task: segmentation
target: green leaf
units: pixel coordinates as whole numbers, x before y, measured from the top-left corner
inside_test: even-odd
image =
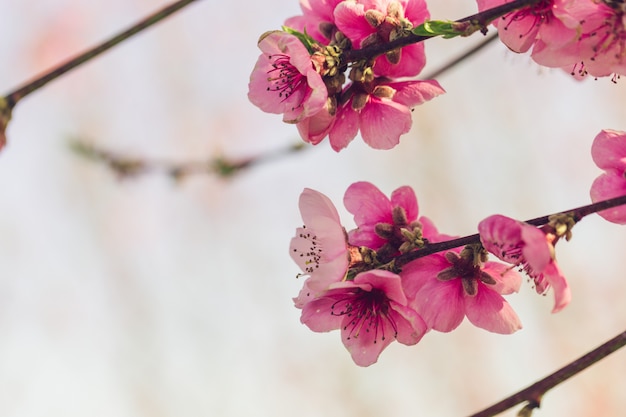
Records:
[[[300,32],[292,28],[286,26],[282,26],[282,30],[285,32],[295,36],[300,40],[309,52],[312,55],[317,49],[313,46],[319,44],[315,40],[306,33],[306,28],[304,32]]]
[[[432,20],[424,22],[423,24],[413,29],[413,33],[419,36],[426,36],[430,37],[441,36],[446,39],[464,35],[466,33],[468,24],[451,21]]]

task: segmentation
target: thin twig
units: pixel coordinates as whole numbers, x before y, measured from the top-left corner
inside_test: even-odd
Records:
[[[203,161],[194,161],[176,162],[159,159],[150,160],[134,158],[97,148],[92,145],[77,141],[71,141],[69,145],[72,150],[83,157],[106,164],[121,178],[127,178],[159,172],[164,173],[176,180],[180,180],[192,174],[214,174],[221,177],[231,177],[247,168],[272,161],[290,154],[302,151],[308,147],[302,142],[291,145],[256,156],[234,160],[219,156]]]
[[[341,60],[345,64],[362,60],[371,59],[390,51],[412,44],[422,42],[438,35],[427,36],[410,33],[406,36],[398,38],[390,42],[379,44],[375,44],[364,48],[345,51],[342,55]],[[455,21],[457,23],[467,23],[473,26],[480,27],[485,34],[487,26],[495,19],[522,8],[531,6],[539,2],[539,0],[515,0],[501,5]]]
[[[528,402],[526,409],[539,408],[544,394],[551,389],[602,359],[626,345],[626,331],[625,331],[593,350],[546,377],[524,389],[469,417],[490,417],[498,414],[514,406],[523,402]]]
[[[474,234],[454,239],[425,245],[424,247],[417,250],[400,255],[395,258],[395,266],[399,268],[416,259],[435,253],[474,243],[480,243],[480,234]],[[575,222],[577,222],[587,215],[618,206],[626,205],[626,195],[583,206],[557,213],[532,219],[525,221],[527,223],[536,226],[541,226],[547,224],[552,216],[563,214],[569,214],[573,216]]]

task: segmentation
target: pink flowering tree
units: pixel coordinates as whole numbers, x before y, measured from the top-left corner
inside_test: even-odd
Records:
[[[526,309],[514,310],[533,294],[550,295],[546,302],[553,315],[537,312],[540,321],[560,315],[584,295],[577,282],[567,278],[576,267],[557,258],[557,251],[574,237],[573,227],[592,214],[616,225],[626,225],[626,125],[622,126],[598,126],[599,134],[588,142],[591,154],[588,161],[599,167],[599,177],[589,179],[591,203],[526,220],[485,212],[483,219],[470,227],[474,234],[462,236],[440,232],[431,217],[424,217],[414,189],[406,184],[387,194],[369,181],[355,181],[345,189],[342,208],[321,192],[308,187],[300,191],[298,203],[302,224],[291,237],[289,252],[302,288],[291,300],[304,328],[317,333],[336,332],[351,360],[360,367],[373,366],[399,345],[422,345],[462,328],[506,338],[522,330],[522,322],[535,326]],[[475,0],[476,13],[457,20],[432,19],[426,0],[299,0],[301,15],[285,16],[284,26],[263,33],[256,42],[260,53],[248,79],[247,99],[263,112],[282,116],[282,122],[292,125],[302,142],[280,156],[315,145],[329,144],[328,161],[332,161],[358,137],[373,151],[390,151],[411,138],[407,135],[414,127],[414,114],[447,91],[434,74],[424,74],[428,56],[426,45],[431,38],[461,39],[492,32],[514,54],[526,54],[534,63],[568,77],[575,89],[588,79],[618,81],[626,72],[626,0]],[[219,157],[202,164],[172,164],[128,157],[79,144],[73,148],[84,156],[105,163],[122,178],[162,169],[177,181],[197,171],[229,177],[262,161],[272,160],[276,153],[235,160]],[[195,1],[178,0],[116,36],[15,89],[0,98],[0,148],[6,144],[6,131],[18,102],[50,82]],[[542,404],[546,392],[626,344],[626,331],[546,377],[473,415],[492,416],[522,403],[518,416],[528,416]],[[455,124],[460,107],[450,106],[444,120],[432,121],[434,130],[441,124]],[[263,247],[264,235],[251,245],[244,229],[232,229],[246,238],[239,241],[239,248]],[[519,109],[507,89],[499,99],[515,113]],[[470,152],[462,158],[465,170],[478,169]],[[569,156],[566,148],[555,152],[554,165]],[[377,167],[377,157],[371,152],[362,163]],[[480,48],[476,48],[437,73],[450,69]],[[442,199],[448,198],[444,184],[433,184]],[[352,226],[340,218],[342,209],[352,216]],[[272,184],[263,193],[270,198],[280,184]],[[470,198],[455,207],[458,213],[474,201]],[[307,172],[307,180],[324,172],[323,165],[315,172]],[[246,215],[256,219],[253,208],[246,208]],[[467,354],[471,347],[460,346],[457,352]],[[480,184],[466,184],[468,191]]]

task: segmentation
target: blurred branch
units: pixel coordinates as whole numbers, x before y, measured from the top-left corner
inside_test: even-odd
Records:
[[[11,109],[24,97],[42,87],[49,82],[92,59],[125,40],[157,23],[196,0],[180,0],[168,6],[167,6],[138,22],[126,30],[114,36],[108,40],[80,54],[66,62],[46,72],[42,75],[27,83],[4,96],[5,106]]]
[[[233,160],[220,156],[203,161],[197,161],[175,162],[163,160],[150,160],[131,157],[100,149],[94,146],[76,140],[70,142],[70,148],[78,154],[88,159],[105,164],[121,178],[126,178],[155,173],[163,173],[178,181],[192,174],[213,174],[223,178],[231,177],[246,169],[259,164],[266,163],[303,150],[310,147],[303,143],[299,143],[252,157],[237,160]]]
[[[476,53],[478,52],[498,38],[498,34],[499,33],[495,32],[488,35],[479,43],[462,54],[453,59],[446,64],[435,70],[421,77],[424,79],[434,79],[438,77],[459,64]]]
[[[626,345],[626,331],[625,331],[600,346],[539,381],[491,406],[469,417],[490,417],[498,414],[520,403],[528,402],[520,411],[518,416],[525,417],[529,417],[534,409],[540,407],[541,401],[543,396],[546,392],[602,359]]]
[[[162,20],[196,0],[180,0],[168,6],[167,6],[138,22],[126,30],[93,48],[47,71],[42,75],[25,84],[0,98],[0,151],[6,143],[6,129],[12,117],[12,110],[19,101],[26,96],[42,87],[51,81],[92,59],[116,45],[149,27]]]
[[[176,163],[161,161],[153,161],[125,156],[101,149],[89,144],[75,140],[70,143],[71,148],[78,154],[92,160],[105,163],[119,175],[123,177],[128,177],[157,172],[164,172],[174,178],[178,178],[191,174],[216,174],[222,177],[229,177],[248,167],[312,148],[304,143],[295,143],[282,150],[272,152],[238,162],[234,162],[221,158],[216,158],[208,161]],[[425,79],[431,79],[439,76],[450,70],[485,47],[498,37],[496,32],[446,64],[423,77]]]

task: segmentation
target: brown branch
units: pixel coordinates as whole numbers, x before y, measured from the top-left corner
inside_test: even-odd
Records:
[[[544,394],[551,389],[602,359],[626,345],[626,331],[625,331],[593,350],[539,381],[491,406],[477,413],[471,415],[470,417],[490,417],[498,414],[514,406],[523,402],[529,402],[524,408],[527,412],[535,408],[539,408]]]
[[[88,159],[104,163],[121,178],[130,178],[157,172],[166,174],[177,181],[194,174],[213,174],[224,178],[233,176],[253,166],[269,162],[289,154],[296,153],[308,148],[304,143],[298,143],[253,157],[243,158],[236,160],[219,156],[202,161],[193,161],[177,162],[155,159],[150,160],[122,155],[95,147],[80,141],[70,141],[70,148],[78,154]]]
[[[435,253],[440,252],[473,243],[480,243],[480,234],[474,234],[454,239],[436,243],[429,244],[417,250],[403,254],[395,258],[395,267],[399,268],[416,259]],[[569,214],[573,216],[576,223],[586,216],[593,213],[622,205],[626,205],[626,196],[621,196],[572,209],[546,216],[536,218],[525,221],[527,223],[536,226],[542,226],[549,222],[550,217],[560,214]]]
[[[421,42],[439,35],[426,36],[409,33],[408,35],[383,44],[377,44],[364,48],[345,51],[342,55],[341,60],[345,64],[362,60],[372,59],[387,52],[412,44]],[[514,11],[522,8],[532,6],[541,0],[517,0],[513,1],[455,21],[457,23],[466,23],[475,29],[468,31],[468,35],[479,29],[484,34],[486,34],[487,26],[494,20]]]

